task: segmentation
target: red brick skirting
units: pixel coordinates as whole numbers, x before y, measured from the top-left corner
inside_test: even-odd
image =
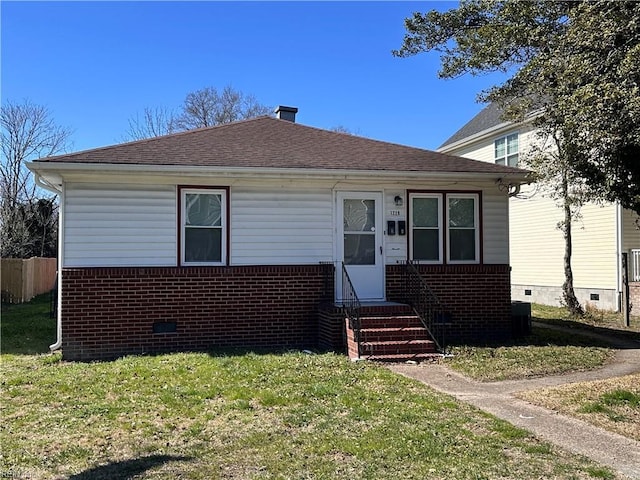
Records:
[[[62,337],[64,358],[70,360],[111,359],[122,355],[184,350],[203,350],[222,347],[323,348],[345,350],[344,318],[326,297],[326,292],[333,294],[332,265],[316,265],[286,266],[176,267],[159,268],[138,267],[62,269]],[[418,268],[451,316],[452,323],[446,326],[447,343],[459,341],[497,340],[511,335],[509,265],[460,265],[422,266]],[[403,265],[390,265],[386,270],[388,300],[402,302],[404,284]]]
[[[631,315],[640,315],[640,282],[629,282],[629,297],[631,305]]]
[[[160,268],[92,268],[62,269],[62,321],[63,357],[70,360],[108,359],[123,355],[182,350],[201,350],[219,347],[307,347],[317,345],[318,331],[316,313],[325,291],[325,265],[263,266]],[[175,321],[175,333],[154,333],[154,323],[157,330],[170,330]]]
[[[446,335],[446,343],[498,341],[510,337],[512,333],[511,316],[511,308],[510,265],[418,265],[418,271],[440,300],[445,310],[451,314],[451,322],[443,327]],[[404,286],[403,265],[391,265],[386,268],[387,300],[402,302]]]

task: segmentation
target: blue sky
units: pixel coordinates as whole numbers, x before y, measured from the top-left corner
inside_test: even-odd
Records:
[[[343,126],[362,136],[433,150],[483,107],[475,102],[477,92],[503,79],[497,75],[438,80],[439,58],[435,52],[404,59],[393,57],[390,50],[400,48],[405,30],[403,20],[415,11],[455,8],[457,2],[15,2],[1,1],[2,101],[20,102],[26,99],[49,108],[56,122],[73,130],[71,151],[119,143],[125,136],[129,119],[147,107],[179,108],[186,94],[209,85],[221,89],[228,84],[270,106],[283,105],[299,107],[297,122],[321,128]]]

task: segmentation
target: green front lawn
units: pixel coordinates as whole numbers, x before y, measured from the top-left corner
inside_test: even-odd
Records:
[[[385,479],[505,479],[544,478],[563,479],[616,478],[610,471],[559,450],[506,423],[379,366],[363,362],[353,363],[343,356],[331,354],[310,355],[299,352],[267,353],[185,353],[143,357],[134,355],[110,362],[88,363],[62,362],[59,355],[27,353],[31,347],[12,337],[41,337],[27,329],[49,327],[48,315],[31,311],[29,306],[17,306],[2,318],[3,348],[0,438],[0,473],[25,478],[113,479],[117,478],[192,479]]]
[[[531,335],[507,344],[484,346],[457,346],[452,348],[453,357],[444,360],[447,365],[465,375],[480,381],[497,381],[509,379],[519,379],[594,369],[604,365],[616,352],[607,343],[574,333],[569,333],[533,327]]]

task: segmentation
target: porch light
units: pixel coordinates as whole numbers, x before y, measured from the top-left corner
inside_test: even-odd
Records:
[[[394,198],[394,204],[399,207],[403,205],[403,199],[400,195],[396,195]]]

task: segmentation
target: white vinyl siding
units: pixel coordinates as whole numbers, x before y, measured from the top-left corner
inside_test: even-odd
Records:
[[[277,187],[267,188],[238,187],[231,189],[230,199],[231,205],[231,265],[267,264],[307,264],[333,260],[333,213],[332,193],[330,189],[285,190]]]
[[[488,189],[483,191],[482,200],[482,223],[481,227],[483,235],[483,263],[488,264],[509,264],[510,257],[509,252],[509,203],[507,195],[495,189]]]
[[[563,234],[556,226],[563,219],[563,213],[553,200],[543,197],[539,193],[530,199],[513,199],[511,205],[511,247],[512,283],[522,285],[561,286],[564,281],[564,243]],[[572,266],[575,288],[593,288],[616,289],[616,252],[615,207],[610,204],[603,206],[588,204],[581,209],[582,218],[574,221],[572,227],[573,250],[572,255]]]
[[[504,132],[490,136],[466,146],[453,149],[445,149],[446,153],[473,159],[490,163],[495,163],[496,158],[495,151],[495,140],[506,137]],[[522,126],[518,131],[518,144],[519,160],[522,160],[533,143],[540,141],[535,137],[535,133],[527,126]],[[519,163],[518,168],[527,168]]]
[[[383,227],[385,232],[384,239],[385,258],[386,264],[396,264],[400,262],[405,262],[407,258],[407,239],[410,234],[409,221],[406,215],[408,200],[406,196],[406,191],[397,187],[384,190],[384,223]],[[389,235],[387,231],[387,221],[392,221],[396,223],[396,235]],[[405,230],[404,235],[400,235],[398,228],[398,221],[405,221]],[[395,196],[401,197],[402,205],[395,205]]]
[[[106,184],[68,183],[65,187],[64,214],[64,267],[103,266],[178,266],[178,237],[181,229],[178,223],[178,194],[176,185]],[[281,185],[265,186],[236,185],[231,186],[228,194],[229,212],[228,224],[230,237],[228,248],[231,265],[308,264],[335,260],[336,208],[332,185],[285,188]],[[508,264],[507,197],[492,184],[482,192],[482,243],[485,263]],[[412,183],[405,186],[379,184],[377,191],[384,191],[384,230],[388,221],[406,221],[406,235],[385,235],[383,240],[386,264],[406,261],[410,234],[407,191],[431,187],[436,190],[446,190],[446,186]],[[394,205],[395,196],[402,196],[402,206]],[[459,190],[462,184],[450,185]],[[477,190],[478,185],[469,185]]]
[[[627,252],[632,249],[640,249],[640,219],[636,213],[627,209],[622,209],[622,232],[623,236],[622,245],[622,251]]]
[[[176,188],[171,186],[75,184],[66,184],[64,195],[64,267],[101,266],[169,266],[176,265],[177,246],[176,241],[177,226],[176,211]]]

